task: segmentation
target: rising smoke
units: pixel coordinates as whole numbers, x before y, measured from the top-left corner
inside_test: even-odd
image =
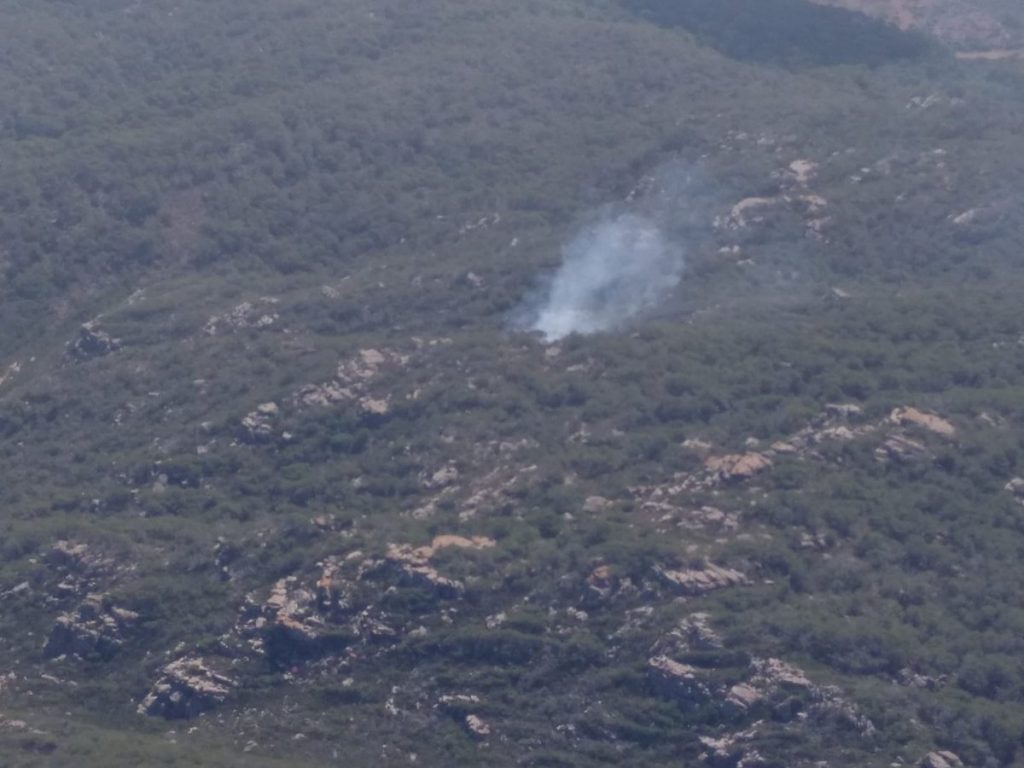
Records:
[[[586,334],[612,330],[664,300],[680,282],[684,267],[684,251],[674,238],[667,235],[663,223],[678,207],[683,187],[688,186],[688,176],[674,169],[649,180],[656,189],[642,205],[634,205],[642,212],[604,212],[596,222],[585,225],[563,250],[562,265],[536,297],[527,300],[520,309],[518,327],[538,332],[551,342],[575,333]]]

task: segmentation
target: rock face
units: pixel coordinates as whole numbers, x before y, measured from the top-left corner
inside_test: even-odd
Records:
[[[110,659],[124,644],[124,633],[138,621],[138,613],[113,606],[105,595],[91,594],[74,611],[60,615],[57,619],[44,648],[44,654],[50,658],[66,655],[72,655],[84,658],[95,658]]]
[[[718,480],[725,482],[738,482],[750,479],[756,475],[771,468],[773,464],[768,457],[760,453],[753,452],[749,453],[709,457],[705,462],[705,468],[714,473]]]
[[[191,718],[211,709],[225,700],[237,684],[232,678],[214,671],[203,659],[196,657],[184,657],[164,666],[160,677],[138,708],[139,713],[171,719]]]
[[[729,587],[743,585],[749,583],[747,577],[738,571],[708,563],[704,567],[681,570],[669,570],[659,566],[654,569],[656,573],[668,586],[684,595],[698,595],[714,590]]]

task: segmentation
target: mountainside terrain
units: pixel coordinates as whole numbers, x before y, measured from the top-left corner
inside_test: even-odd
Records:
[[[1024,63],[956,57],[980,48],[863,5],[777,0],[324,1],[320,0],[98,0],[89,4],[11,0],[0,11],[9,38],[0,50],[0,457],[0,766],[893,766],[1012,766],[1024,757],[1024,357],[1024,208]],[[630,305],[614,301],[617,281],[597,282],[595,305],[619,313],[600,333],[551,333],[536,312],[556,300],[551,278],[625,228],[632,253],[650,247],[667,270]],[[1016,47],[1015,9],[991,1],[990,13]]]
[[[914,29],[925,30],[954,47],[970,53],[1002,53],[1021,55],[1024,13],[1018,4],[1001,0],[988,0],[984,2],[957,0],[814,0],[822,4],[835,6],[881,18],[905,30]]]

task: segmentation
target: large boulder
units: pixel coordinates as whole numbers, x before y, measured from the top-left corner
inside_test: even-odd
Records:
[[[889,421],[900,426],[917,426],[944,437],[951,437],[955,435],[956,429],[949,421],[931,413],[924,412],[912,407],[894,408],[889,417]]]

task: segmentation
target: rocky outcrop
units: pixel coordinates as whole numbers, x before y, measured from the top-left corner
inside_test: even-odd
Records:
[[[254,443],[266,442],[272,438],[274,429],[274,423],[280,410],[277,404],[273,402],[267,402],[259,405],[241,420],[241,437],[245,442]]]
[[[81,543],[76,543],[65,540],[59,540],[53,546],[46,556],[49,565],[79,571],[88,567],[92,564],[88,545]]]
[[[110,580],[123,566],[119,567],[114,560],[91,548],[87,544],[59,539],[45,555],[45,562],[60,580],[54,584],[51,591],[52,597],[58,600],[65,600],[76,597],[80,599],[92,592],[100,591],[99,584]]]
[[[467,731],[473,738],[484,739],[491,735],[491,726],[475,714],[470,714],[465,717],[464,723]]]
[[[610,566],[601,564],[595,567],[585,580],[584,602],[591,605],[609,599],[618,587],[618,579],[613,573]]]
[[[323,564],[323,569],[313,588],[306,588],[295,575],[281,579],[274,584],[267,598],[260,604],[250,598],[243,607],[236,629],[239,636],[248,640],[250,649],[265,654],[273,665],[284,666],[303,660],[320,657],[329,652],[344,648],[351,638],[333,625],[351,608],[338,572],[339,567],[336,560],[330,559]]]
[[[749,729],[718,737],[699,737],[699,741],[706,751],[701,755],[701,761],[714,768],[739,768],[739,766],[753,766],[761,763],[760,754],[750,748],[750,743],[759,735],[759,729],[757,725]]]
[[[921,443],[901,435],[890,435],[874,452],[876,461],[883,462],[906,462],[928,454],[927,448]]]
[[[681,620],[678,625],[663,636],[653,645],[652,652],[661,655],[668,655],[681,654],[694,651],[702,652],[719,650],[723,648],[723,640],[710,625],[710,616],[705,613],[694,613]]]
[[[307,385],[295,392],[292,398],[295,405],[308,407],[325,406],[344,401],[358,401],[366,414],[385,415],[390,409],[389,399],[372,396],[369,390],[371,383],[387,370],[399,369],[407,364],[409,357],[390,350],[379,350],[370,348],[361,350],[354,356],[338,364],[333,379],[324,383]]]
[[[421,479],[422,487],[432,490],[443,489],[451,486],[458,481],[460,474],[457,467],[453,464],[449,464],[427,475],[424,475]]]
[[[463,592],[464,586],[461,582],[442,576],[430,563],[431,559],[439,550],[451,547],[466,549],[487,549],[495,547],[495,541],[485,537],[475,537],[469,538],[452,535],[442,535],[434,538],[430,545],[414,548],[409,545],[389,545],[386,555],[387,560],[397,566],[406,579],[416,584],[428,587],[445,597],[457,597]]]
[[[67,655],[89,658],[109,659],[124,645],[124,634],[138,622],[138,613],[114,606],[105,595],[91,594],[74,611],[59,615],[44,647],[44,654],[50,658]]]
[[[761,691],[749,683],[738,683],[730,688],[726,696],[725,701],[726,707],[733,710],[744,713],[748,711],[761,701],[764,697]]]
[[[949,421],[934,414],[924,412],[912,407],[901,407],[893,410],[888,419],[891,423],[901,426],[914,426],[922,428],[941,436],[949,438],[955,435],[956,429]]]
[[[724,482],[737,482],[748,480],[772,467],[772,461],[764,454],[753,452],[742,454],[737,454],[709,457],[705,462],[705,468],[710,471],[717,480]]]
[[[923,758],[919,764],[921,768],[960,768],[964,765],[961,759],[955,753],[948,751],[936,751],[928,754]]]
[[[702,567],[677,570],[666,569],[660,566],[655,566],[655,572],[662,582],[680,594],[695,596],[714,590],[748,584],[749,580],[744,574],[736,570],[719,566],[709,562]]]
[[[238,684],[235,680],[214,670],[204,659],[189,656],[176,660],[163,668],[160,677],[138,707],[139,713],[171,719],[191,718],[211,709],[224,701]]]
[[[759,688],[765,691],[773,691],[781,688],[790,690],[809,691],[814,689],[814,685],[800,668],[775,658],[753,660],[752,665],[754,672],[751,682]]]
[[[78,338],[69,345],[68,352],[71,357],[77,360],[82,361],[104,356],[120,349],[122,342],[97,327],[95,320],[81,325]]]
[[[711,700],[711,691],[696,668],[676,661],[664,655],[652,657],[648,661],[648,678],[652,688],[658,695],[675,701],[683,707],[697,707]]]
[[[213,336],[249,329],[260,330],[272,328],[280,319],[274,307],[280,301],[273,297],[262,297],[254,302],[247,301],[239,304],[227,312],[209,318],[203,328],[204,335]]]

